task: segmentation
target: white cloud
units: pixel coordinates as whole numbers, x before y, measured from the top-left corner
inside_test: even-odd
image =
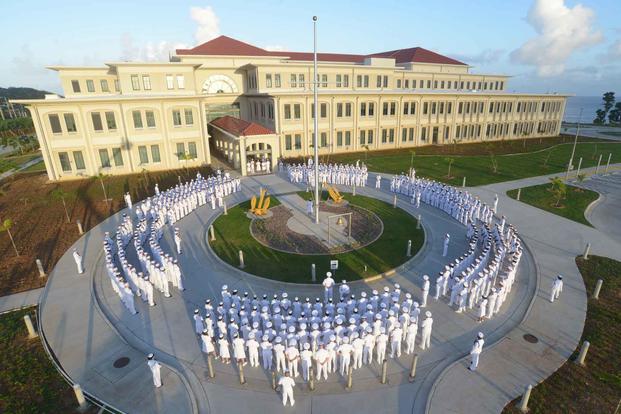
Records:
[[[527,20],[539,35],[529,40],[518,49],[511,53],[511,57],[514,62],[536,66],[539,76],[552,76],[560,74],[565,70],[565,63],[576,50],[596,44],[603,40],[602,33],[593,27],[594,13],[591,9],[579,4],[571,8],[566,6],[563,0],[535,0],[528,13]]]
[[[286,49],[284,46],[280,45],[269,45],[264,47],[264,49],[268,51],[285,51]]]
[[[211,6],[208,6],[203,8],[199,7],[192,7],[190,10],[191,19],[196,22],[198,26],[195,33],[195,40],[200,44],[208,41],[220,35],[219,19]]]
[[[505,53],[505,50],[501,49],[486,49],[481,52],[476,54],[462,54],[456,53],[450,54],[450,56],[465,63],[470,64],[477,64],[481,65],[495,63],[501,59]]]
[[[125,61],[139,60],[140,61],[168,61],[170,53],[175,53],[175,49],[181,49],[189,47],[183,43],[166,41],[152,42],[147,42],[145,45],[141,46],[136,45],[131,35],[125,32],[121,37],[121,59]]]

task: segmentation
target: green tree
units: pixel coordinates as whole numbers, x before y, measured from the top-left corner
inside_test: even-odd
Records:
[[[604,124],[605,122],[606,117],[606,113],[605,111],[601,109],[597,109],[596,112],[596,117],[593,121],[594,124]]]
[[[369,145],[363,145],[362,147],[365,151],[365,164],[368,158],[368,153],[370,149]]]
[[[603,94],[603,102],[604,110],[606,113],[614,106],[615,100],[615,93],[613,92],[607,92]]]
[[[0,232],[2,232],[6,231],[9,237],[15,252],[17,256],[20,256],[19,252],[15,244],[12,234],[10,230],[13,226],[14,222],[10,219],[5,219],[0,227]]]
[[[450,179],[451,177],[451,168],[454,161],[454,158],[452,158],[448,157],[443,160],[448,163],[448,167],[447,178]]]
[[[100,172],[100,173],[92,177],[94,179],[99,181],[101,185],[104,197],[104,200],[108,206],[110,198],[108,198],[106,189],[104,181],[108,176],[107,174],[104,174]]]
[[[553,191],[563,183],[563,180],[559,177],[553,177],[549,178],[550,182],[551,182],[551,186],[550,190]]]
[[[50,192],[50,195],[53,199],[61,201],[66,215],[67,223],[70,223],[70,218],[66,204],[66,199],[71,195],[60,187],[58,187]]]
[[[621,123],[621,102],[616,102],[614,108],[609,111],[608,115],[608,119],[610,124],[617,124]]]
[[[565,197],[567,192],[567,188],[566,183],[559,179],[559,181],[553,189],[552,191],[556,200],[555,205],[555,207],[559,207],[559,206],[561,199]]]

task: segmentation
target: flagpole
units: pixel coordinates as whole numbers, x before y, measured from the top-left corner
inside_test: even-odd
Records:
[[[314,165],[315,169],[314,173],[315,177],[315,223],[319,225],[319,174],[318,151],[318,84],[319,78],[317,70],[317,39],[316,28],[317,16],[313,16],[314,55],[313,62],[314,66],[313,79],[314,103],[314,132],[313,136],[314,158]]]

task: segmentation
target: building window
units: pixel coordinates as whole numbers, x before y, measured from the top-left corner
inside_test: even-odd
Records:
[[[71,81],[72,87],[72,89],[74,93],[80,93],[81,91],[80,84],[78,80],[73,80]]]
[[[135,129],[139,129],[143,128],[143,123],[141,113],[140,111],[134,110],[136,111],[132,111],[132,115],[134,127]]]
[[[179,89],[184,89],[185,87],[185,79],[184,75],[177,75],[176,77],[178,90]]]
[[[345,117],[351,117],[352,115],[352,104],[350,103],[346,103],[345,106]]]
[[[177,143],[176,146],[176,154],[178,158],[178,160],[183,160],[185,157],[185,147],[184,143]]]
[[[152,111],[146,111],[145,114],[147,127],[151,128],[155,128],[156,125],[155,122],[154,112]]]
[[[121,149],[117,147],[118,148],[112,148],[112,151],[114,163],[116,167],[120,167],[123,166],[123,159]]]
[[[427,128],[425,127],[424,126],[421,130],[421,140],[422,142],[426,142],[426,138]]]
[[[109,88],[108,81],[104,79],[102,79],[101,81],[100,79],[100,84],[102,92],[109,92]]]
[[[390,114],[391,116],[395,116],[396,114],[396,102],[391,102],[390,105]]]
[[[381,88],[382,84],[382,77],[381,75],[377,75],[376,80],[376,86],[377,88]]]
[[[74,115],[71,113],[65,113],[63,115],[65,122],[66,128],[69,133],[78,131],[77,130]]]
[[[409,113],[409,102],[404,102],[403,105],[403,115],[408,115]]]
[[[345,146],[350,146],[351,144],[351,131],[345,131]]]
[[[296,74],[291,74],[290,77],[290,87],[292,88],[296,88],[297,86],[297,78]]]
[[[397,82],[397,88],[401,88],[401,79],[397,79],[396,84]]]
[[[94,81],[92,80],[86,80],[87,91],[92,93],[95,92]]]
[[[342,131],[338,131],[337,134],[337,146],[340,147],[343,145],[343,133]]]
[[[292,148],[292,139],[291,135],[285,135],[285,149],[287,150],[291,150]]]
[[[60,163],[61,165],[61,169],[65,172],[70,172],[72,171],[70,162],[69,157],[67,152],[59,152],[58,154]]]
[[[166,75],[166,81],[167,89],[170,90],[174,89],[174,79],[173,75]]]
[[[366,116],[366,103],[364,102],[362,102],[360,108],[360,116],[362,117]]]
[[[284,107],[284,119],[289,120],[291,119],[291,105],[289,104],[285,104]]]
[[[437,105],[436,102],[432,102],[431,109],[431,114],[434,115],[436,114]]]
[[[338,74],[336,76],[336,87],[338,88],[342,87],[342,75]]]
[[[135,92],[136,91],[140,90],[140,84],[138,75],[131,75],[131,80],[132,88]]]
[[[110,168],[111,166],[110,161],[109,154],[107,149],[99,149],[99,153],[101,165],[102,168]]]
[[[92,112],[91,115],[93,125],[93,129],[96,131],[103,131],[103,126],[101,116],[101,114],[97,112]]]
[[[343,104],[341,103],[337,103],[337,112],[336,116],[339,118],[343,117]]]
[[[160,154],[159,145],[151,145],[151,152],[152,162],[157,163],[161,162],[161,158]]]
[[[188,108],[187,107],[184,111],[185,121],[186,126],[190,126],[193,125],[193,113],[192,109]]]
[[[149,75],[144,75],[142,76],[143,86],[144,90],[151,90],[151,86],[150,77]]]
[[[368,105],[368,116],[372,117],[373,115],[374,117],[374,102],[369,102]]]
[[[328,87],[328,75],[326,74],[322,74],[321,77],[321,86],[324,88]]]
[[[407,140],[407,128],[402,128],[402,142],[406,142]]]
[[[73,151],[73,157],[76,169],[79,170],[84,170],[85,168],[85,164],[82,152],[80,151]]]
[[[198,158],[197,151],[197,147],[195,142],[188,142],[188,152],[191,159],[196,159]]]
[[[387,142],[388,133],[387,129],[382,129],[382,135],[381,140],[382,144],[388,143]]]
[[[326,147],[328,146],[327,139],[327,133],[325,132],[321,132],[320,135],[320,147]]]
[[[138,149],[140,164],[146,164],[149,162],[148,159],[147,147],[145,146],[138,146]]]
[[[57,114],[50,114],[48,118],[49,118],[50,125],[53,133],[58,134],[62,133],[62,129],[59,117]]]
[[[181,126],[182,124],[181,118],[181,114],[180,110],[173,110],[172,114],[173,116],[173,125],[176,126]]]
[[[325,103],[321,103],[320,106],[320,117],[323,118],[327,118],[327,104]]]
[[[363,87],[362,86],[362,75],[357,75],[356,82],[356,86],[359,88]]]
[[[304,74],[299,74],[298,79],[298,85],[300,88],[304,88],[305,78]]]
[[[409,128],[409,141],[412,142],[414,141],[414,128],[412,127],[413,128]]]
[[[427,115],[428,113],[428,104],[429,103],[425,102],[423,104],[423,115]]]
[[[389,111],[389,107],[387,102],[384,102],[382,112],[383,116],[388,116]]]
[[[348,88],[349,86],[349,75],[345,74],[344,76],[343,74],[343,87]]]
[[[116,124],[114,112],[110,111],[106,112],[105,111],[105,116],[108,130],[116,130],[117,127]]]
[[[386,88],[388,87],[388,76],[384,76],[383,79],[383,87]]]
[[[301,134],[295,134],[295,149],[297,150],[301,150],[302,145],[301,144],[302,140],[301,139]]]
[[[280,74],[275,74],[274,77],[274,81],[276,89],[281,87],[281,79]]]
[[[294,113],[294,119],[301,119],[301,105],[299,104],[295,104],[293,105]]]
[[[365,130],[361,130],[359,134],[359,145],[361,146],[365,145],[366,137],[366,132]]]
[[[368,130],[367,139],[367,144],[373,144],[374,135],[373,130]]]
[[[118,92],[120,91],[120,84],[119,80],[115,79],[114,81],[115,91]]]
[[[409,79],[405,79],[404,82],[404,87],[405,89],[409,89]]]
[[[272,75],[270,74],[266,74],[266,88],[271,88],[272,86]]]

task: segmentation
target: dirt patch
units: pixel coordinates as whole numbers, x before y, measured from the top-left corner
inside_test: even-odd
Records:
[[[333,254],[342,253],[365,246],[374,241],[380,236],[383,230],[383,225],[378,216],[371,212],[355,205],[342,206],[331,206],[324,203],[320,204],[320,211],[337,214],[352,213],[351,229],[353,238],[357,241],[351,244],[330,248],[322,243],[316,236],[297,233],[288,228],[287,221],[294,215],[283,205],[269,209],[273,214],[272,218],[260,220],[253,220],[250,225],[251,234],[261,243],[271,248],[282,251],[300,254]]]
[[[158,183],[161,190],[174,186],[180,178],[183,182],[195,176],[198,169],[205,176],[212,173],[209,167],[197,169],[179,170],[109,177],[104,179],[107,195],[112,200],[105,203],[100,181],[91,178],[61,183],[50,183],[45,174],[30,175],[13,177],[0,183],[0,223],[9,218],[14,222],[10,230],[20,256],[17,256],[6,232],[0,232],[0,296],[40,287],[47,281],[46,277],[40,278],[34,261],[39,257],[47,273],[52,270],[58,260],[79,237],[76,220],[80,220],[86,232],[111,215],[126,207],[122,197],[125,192],[131,192],[133,200],[141,200],[153,194],[154,183]],[[60,187],[67,193],[65,200],[70,221],[68,224],[62,201],[52,196],[52,191]]]

